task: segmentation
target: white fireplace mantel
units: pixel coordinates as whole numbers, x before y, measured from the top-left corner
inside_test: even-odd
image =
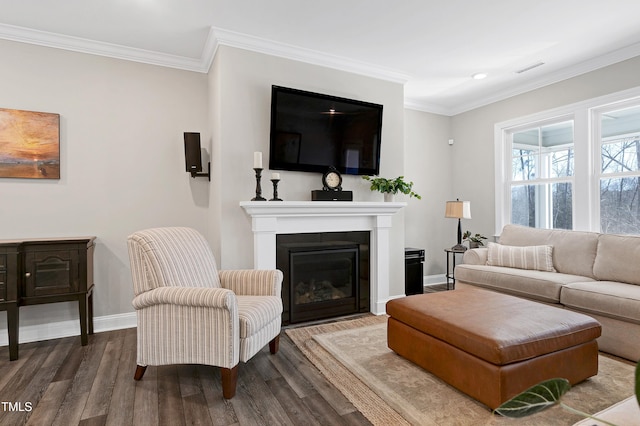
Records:
[[[407,204],[403,202],[339,202],[299,201],[265,202],[247,201],[239,204],[252,219],[252,229],[254,237],[254,269],[274,269],[276,265],[276,234],[328,232],[370,231],[370,253],[371,269],[370,274],[371,298],[370,302],[371,310],[375,315],[385,313],[385,305],[389,297],[390,269],[390,230],[392,226],[392,216]]]

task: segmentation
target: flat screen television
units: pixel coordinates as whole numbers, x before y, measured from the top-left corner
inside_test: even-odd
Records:
[[[324,172],[333,165],[340,173],[358,175],[379,175],[383,105],[376,104],[272,85],[270,146],[269,169],[311,172]]]

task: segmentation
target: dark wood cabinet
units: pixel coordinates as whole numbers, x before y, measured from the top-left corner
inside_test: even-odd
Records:
[[[7,242],[0,245],[0,310],[7,312],[8,340],[9,340],[10,360],[14,360],[18,358],[18,278],[19,271],[18,267],[19,247],[19,243],[15,242]]]
[[[95,237],[80,237],[76,238],[48,239],[0,240],[0,310],[6,310],[9,338],[10,360],[18,359],[18,340],[19,306],[71,301],[78,301],[82,345],[88,344],[88,334],[93,334],[93,257]]]

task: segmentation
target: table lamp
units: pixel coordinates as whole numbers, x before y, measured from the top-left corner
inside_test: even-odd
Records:
[[[470,207],[470,201],[461,201],[458,199],[455,201],[447,201],[446,204],[445,218],[458,218],[457,241],[457,245],[453,246],[451,250],[461,251],[465,251],[466,247],[462,243],[462,235],[461,220],[462,218],[469,219],[471,218]]]

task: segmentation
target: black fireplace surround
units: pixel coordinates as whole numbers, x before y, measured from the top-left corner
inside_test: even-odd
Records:
[[[283,301],[283,324],[291,324],[369,311],[369,296],[370,292],[369,275],[369,231],[345,232],[288,234],[276,235],[276,265],[283,273],[282,297]]]

